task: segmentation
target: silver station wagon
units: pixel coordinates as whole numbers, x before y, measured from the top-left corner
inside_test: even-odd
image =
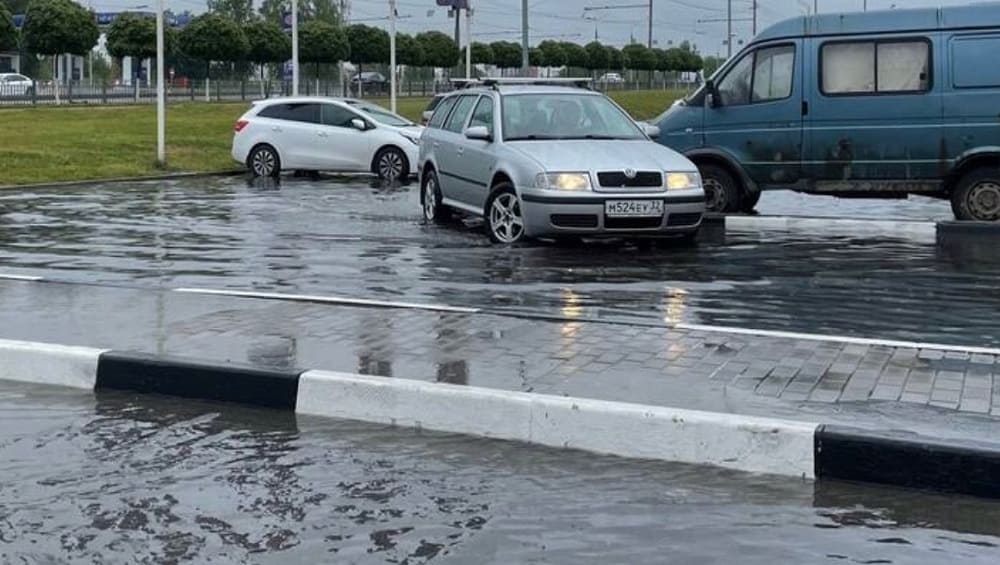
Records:
[[[496,243],[511,244],[527,238],[562,238],[601,236],[632,238],[674,236],[693,238],[700,226],[705,205],[705,194],[696,166],[684,156],[649,139],[658,135],[655,126],[639,125],[608,97],[582,86],[583,82],[522,79],[487,79],[449,95],[438,104],[420,141],[419,162],[422,213],[428,222],[444,222],[456,211],[483,217],[489,237]]]

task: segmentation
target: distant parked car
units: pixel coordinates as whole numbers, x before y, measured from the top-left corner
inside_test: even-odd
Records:
[[[254,176],[277,176],[283,170],[371,172],[386,180],[404,179],[416,171],[419,138],[423,128],[377,105],[354,99],[302,97],[270,99],[258,102],[235,123],[231,157],[244,164]]]
[[[705,195],[696,166],[683,156],[650,140],[660,133],[656,127],[638,124],[608,97],[589,89],[569,86],[574,81],[563,81],[564,86],[554,85],[553,79],[491,79],[478,86],[450,93],[441,101],[420,141],[421,204],[425,221],[441,223],[455,212],[484,217],[487,234],[494,243],[510,244],[532,237],[561,237],[600,236],[635,238],[674,236],[692,239],[701,226]]]
[[[380,73],[376,72],[364,72],[352,77],[351,81],[356,90],[360,86],[364,92],[380,93],[388,90],[388,79]]]
[[[5,96],[31,96],[34,92],[34,83],[32,79],[23,75],[16,73],[0,73],[0,97]]]
[[[624,82],[623,76],[619,73],[606,73],[598,79],[598,82],[605,83],[609,83],[616,84]]]

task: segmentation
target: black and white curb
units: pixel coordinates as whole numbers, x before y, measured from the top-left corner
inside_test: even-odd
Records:
[[[1000,497],[1000,444],[942,441],[899,433],[885,433],[812,423],[588,399],[564,397],[323,371],[281,371],[143,354],[25,342],[0,340],[0,379],[97,390],[120,390],[240,403],[314,416],[340,418],[581,450],[610,455],[715,466],[742,471],[814,479],[838,479]]]

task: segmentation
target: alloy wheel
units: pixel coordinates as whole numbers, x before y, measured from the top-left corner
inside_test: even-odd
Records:
[[[524,228],[519,201],[514,193],[502,193],[493,200],[490,211],[490,228],[495,238],[502,243],[513,243],[519,240],[523,234]]]
[[[276,162],[276,158],[274,154],[271,150],[265,148],[261,148],[254,153],[251,164],[254,174],[258,176],[270,176],[274,173]]]
[[[435,221],[437,204],[437,184],[436,179],[432,173],[424,182],[423,201],[423,210],[424,216],[427,221]]]
[[[378,166],[378,172],[380,177],[387,180],[394,180],[400,177],[403,171],[403,158],[397,151],[389,150],[382,153],[379,159]]]

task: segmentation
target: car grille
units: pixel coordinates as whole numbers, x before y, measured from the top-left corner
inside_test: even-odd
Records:
[[[591,214],[553,214],[549,217],[553,226],[567,228],[596,228],[598,224],[598,216]]]
[[[656,171],[643,171],[637,172],[634,178],[628,178],[623,171],[597,172],[598,181],[601,187],[608,188],[660,188],[664,186],[663,173]]]
[[[662,217],[617,218],[605,217],[604,224],[605,229],[613,230],[618,229],[652,229],[659,228],[662,223]]]
[[[668,216],[667,225],[672,227],[675,226],[689,226],[694,225],[701,221],[702,217],[702,213],[681,213],[671,214]]]

